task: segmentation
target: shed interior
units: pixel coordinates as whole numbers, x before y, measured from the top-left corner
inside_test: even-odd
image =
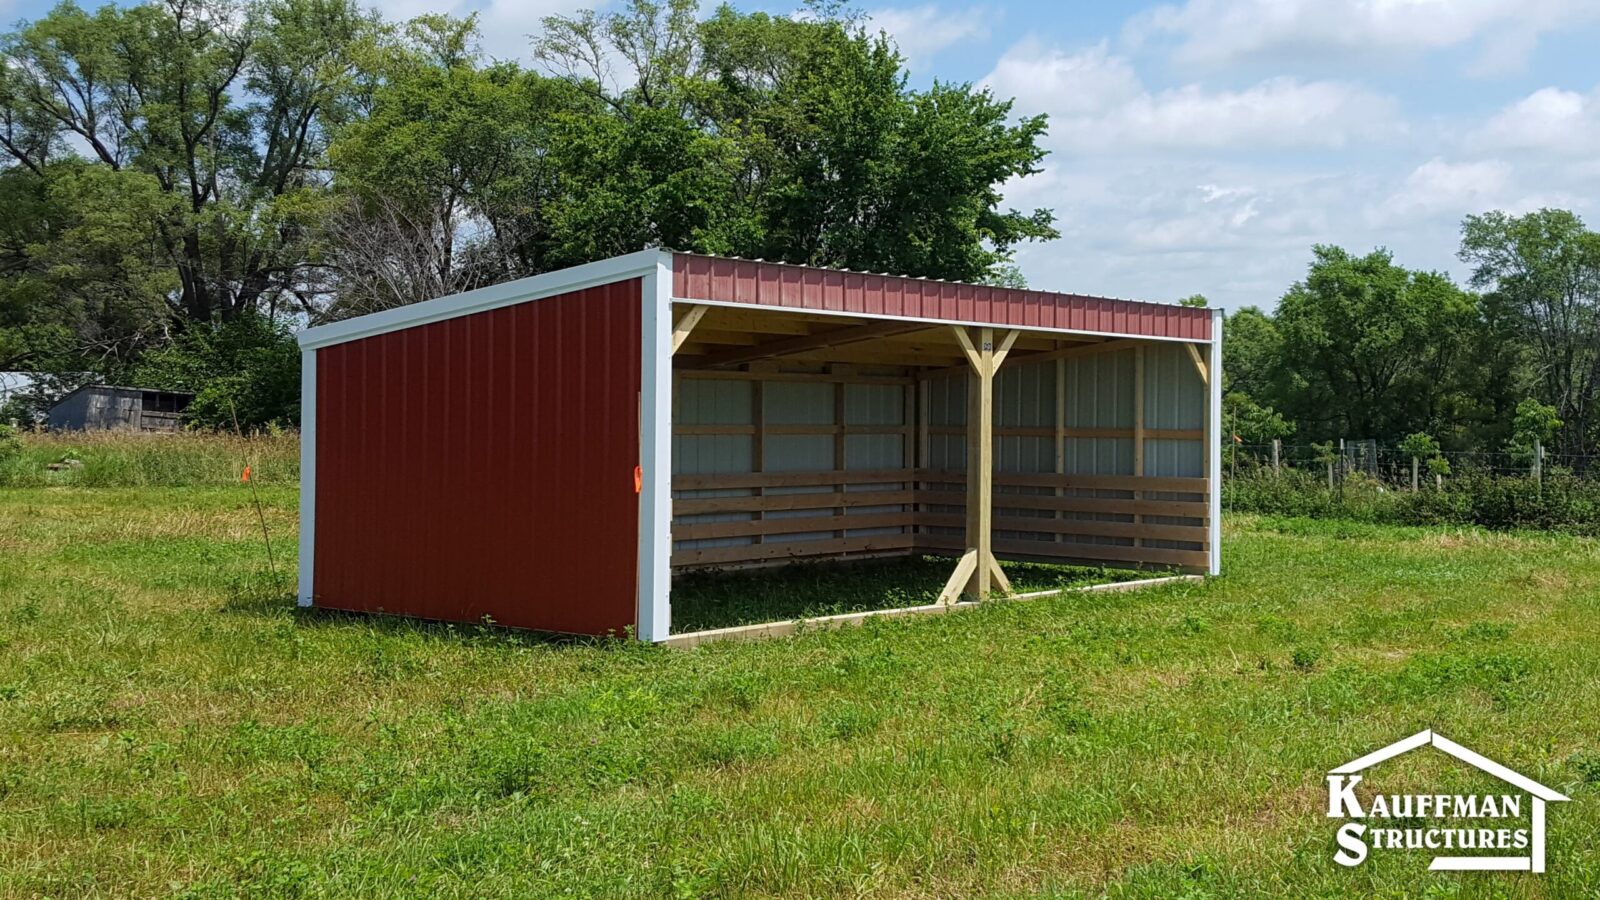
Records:
[[[673,338],[672,471],[672,569],[774,565],[796,560],[938,554],[957,560],[940,602],[1011,591],[999,559],[1205,572],[1209,557],[1208,452],[1214,452],[1205,346],[1183,341],[1081,335],[1021,328],[963,326],[759,307],[675,302]]]

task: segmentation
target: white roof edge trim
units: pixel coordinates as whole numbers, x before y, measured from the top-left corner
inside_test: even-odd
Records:
[[[671,251],[649,249],[528,277],[310,328],[298,333],[301,350],[311,350],[571,292],[653,273],[664,255],[670,261]]]
[[[1213,340],[1094,330],[1008,324],[970,320],[934,318],[887,314],[876,314],[847,311],[751,303],[736,301],[709,300],[674,296],[671,302],[675,304],[701,305],[734,309],[837,317],[861,320],[889,320],[953,326],[984,327],[1037,333],[1081,335],[1117,339],[1131,339],[1203,345],[1210,345]]]

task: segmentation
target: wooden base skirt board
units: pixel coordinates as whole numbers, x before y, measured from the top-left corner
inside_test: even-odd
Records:
[[[827,630],[859,625],[870,618],[941,614],[976,606],[978,602],[963,602],[952,604],[938,604],[867,611],[706,630],[673,635],[662,642],[669,647],[690,648],[718,641],[755,639],[791,636],[803,630]],[[1204,582],[1205,576],[1188,574],[1049,590],[995,598],[999,600],[1029,600],[1076,592],[1121,592],[1183,582]]]

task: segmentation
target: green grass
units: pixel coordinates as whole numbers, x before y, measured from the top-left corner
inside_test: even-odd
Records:
[[[1329,896],[1594,896],[1600,885],[1600,600],[1600,543],[1579,538],[1242,517],[1227,522],[1224,578],[1127,594],[1074,594],[766,642],[722,643],[684,652],[617,642],[557,644],[491,629],[296,612],[286,573],[267,575],[247,490],[233,487],[161,489],[23,489],[0,492],[0,896],[894,896],[1022,895],[1144,897]],[[1382,854],[1354,872],[1334,865],[1323,775],[1333,765],[1429,726],[1572,796],[1550,810],[1549,874],[1430,874],[1422,854]],[[1436,753],[1386,764],[1387,790],[1448,790],[1480,783]],[[294,490],[263,489],[280,552],[293,554]]]
[[[88,432],[26,433],[9,442],[0,435],[0,488],[60,486],[91,487],[178,487],[223,486],[239,482],[243,467],[251,465],[253,479],[259,484],[295,485],[299,477],[299,440],[294,432],[242,436],[209,432],[147,433],[94,431]]]
[[[903,557],[835,562],[801,562],[778,567],[742,570],[710,570],[677,575],[673,587],[673,629],[680,632],[789,619],[931,604],[936,601],[956,562],[942,557]],[[1002,564],[1015,592],[1023,593],[1135,579],[1163,574],[1089,567],[1007,561]]]

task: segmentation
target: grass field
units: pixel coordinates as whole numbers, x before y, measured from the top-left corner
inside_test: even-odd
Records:
[[[1072,595],[762,643],[726,643],[683,652],[613,642],[562,646],[488,629],[296,612],[286,572],[267,575],[247,489],[217,488],[22,488],[0,491],[0,896],[84,896],[1021,895],[1176,897],[1295,896],[1595,896],[1600,878],[1600,542],[1574,538],[1235,517],[1226,526],[1225,578],[1131,594]],[[1333,766],[1428,726],[1573,797],[1550,810],[1548,875],[1427,872],[1427,854],[1379,851],[1358,870],[1337,867],[1322,775]],[[1422,750],[1388,766],[1386,790],[1489,789],[1474,773]],[[280,553],[293,554],[294,489],[262,488]]]

